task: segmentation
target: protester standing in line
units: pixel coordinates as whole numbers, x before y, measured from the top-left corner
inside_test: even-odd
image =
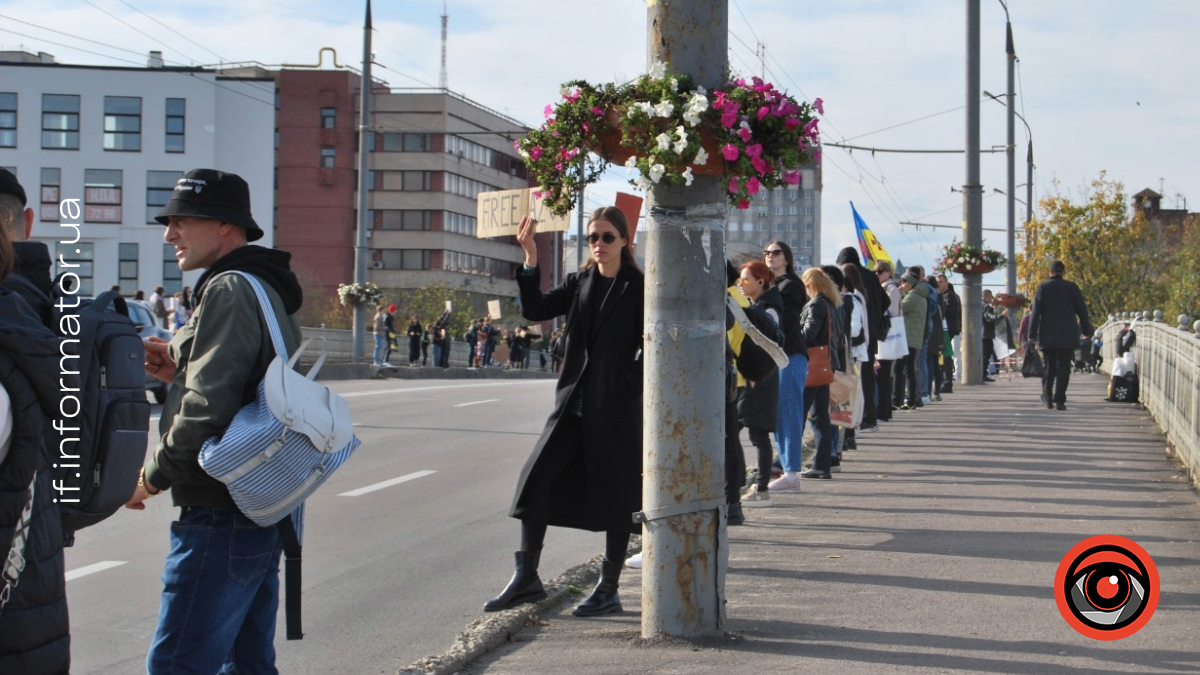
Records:
[[[542,434],[521,475],[510,515],[521,520],[521,547],[515,554],[516,570],[507,588],[484,604],[485,611],[497,611],[547,597],[537,571],[547,525],[606,532],[605,554],[600,581],[588,598],[573,610],[576,616],[592,616],[621,611],[618,587],[630,535],[642,531],[631,515],[641,510],[642,432],[642,343],[644,299],[644,276],[633,257],[625,214],[613,206],[593,211],[588,227],[589,259],[581,273],[570,274],[560,286],[542,294],[535,239],[537,221],[525,216],[516,236],[525,253],[525,263],[517,274],[523,318],[540,322],[567,315],[563,369],[556,386],[556,403]]]
[[[393,304],[388,306],[385,317],[386,345],[383,363],[390,365],[390,358],[396,338],[395,320],[394,316],[397,306]]]
[[[181,515],[171,528],[171,544],[162,578],[163,586],[158,623],[147,657],[148,674],[276,673],[274,640],[279,594],[278,570],[282,544],[279,526],[259,527],[238,509],[224,484],[208,475],[197,462],[204,441],[223,434],[245,401],[250,401],[276,354],[253,285],[234,271],[251,274],[261,280],[290,355],[300,344],[300,327],[295,315],[303,301],[302,289],[289,265],[290,253],[248,244],[264,236],[251,214],[249,185],[235,174],[208,169],[189,170],[177,183],[173,195],[155,219],[166,226],[164,239],[174,247],[181,271],[205,270],[197,286],[195,316],[168,342],[147,338],[146,370],[163,382],[173,383],[162,410],[159,440],[126,507],[144,510],[143,501],[169,489]]]
[[[386,361],[385,355],[387,347],[387,309],[385,305],[379,304],[373,319],[373,326],[374,346],[372,367],[391,367]]]
[[[29,240],[35,213],[26,206],[26,192],[12,173],[0,167],[0,566],[8,559],[27,504],[32,509],[22,552],[25,564],[11,587],[0,575],[0,597],[7,593],[7,602],[0,609],[0,672],[27,675],[66,675],[70,669],[70,631],[64,571],[62,520],[55,502],[50,457],[58,457],[58,448],[47,445],[47,432],[60,407],[61,387],[78,388],[78,376],[60,372],[61,341],[52,326],[52,282],[49,273],[51,262],[46,244]]]
[[[997,325],[1002,321],[1007,321],[1007,308],[997,315],[994,306],[994,295],[990,289],[984,289],[983,294],[983,338],[982,352],[983,356],[983,382],[994,382],[995,380],[988,376],[988,368],[989,364],[997,365],[998,356],[996,353],[994,343]]]
[[[893,377],[897,360],[889,359],[878,359],[879,367],[876,414],[878,420],[888,422],[892,420],[893,407],[900,407],[894,403],[894,386]],[[874,275],[883,287],[886,300],[886,310],[890,319],[890,325],[901,321],[901,294],[893,277],[893,268],[890,261],[876,261]],[[881,335],[880,340],[886,340],[887,335]]]
[[[878,430],[877,393],[879,389],[878,378],[874,368],[879,342],[887,338],[882,329],[888,305],[888,298],[882,284],[876,275],[869,272],[861,263],[858,250],[853,247],[846,247],[838,254],[837,263],[843,267],[847,264],[853,265],[857,270],[860,292],[864,303],[865,321],[864,326],[867,332],[866,353],[862,361],[864,366],[861,370],[861,379],[864,401],[862,420],[858,431],[868,433]]]
[[[1064,279],[1065,264],[1057,259],[1050,266],[1050,278],[1038,286],[1030,314],[1029,329],[1029,339],[1036,342],[1043,354],[1045,363],[1042,400],[1047,407],[1065,411],[1066,392],[1069,382],[1073,353],[1078,347],[1082,336],[1091,336],[1093,332],[1084,298],[1077,285]]]
[[[929,392],[930,401],[942,401],[941,394],[943,383],[942,355],[945,350],[945,340],[944,301],[940,293],[936,289],[938,284],[935,276],[931,275],[925,278],[924,282],[930,289],[928,308],[930,315],[926,322],[930,327],[929,345],[926,356],[928,363],[927,371],[929,376],[923,386],[923,392]]]
[[[414,367],[421,357],[423,328],[416,315],[410,317],[410,322],[406,330],[406,334],[408,339],[409,357],[409,365]]]
[[[938,274],[937,279],[937,285],[942,294],[947,332],[950,338],[953,354],[953,359],[947,359],[943,365],[944,378],[942,393],[953,393],[953,382],[960,368],[960,358],[962,323],[962,309],[961,300],[954,290],[953,284],[949,282],[945,274]]]
[[[776,437],[783,473],[769,484],[769,491],[776,493],[795,493],[800,491],[799,473],[802,468],[802,443],[805,411],[804,386],[808,370],[806,346],[800,323],[800,316],[808,297],[794,267],[794,258],[791,248],[783,241],[772,241],[767,244],[763,252],[764,262],[774,275],[773,285],[783,298],[783,313],[780,324],[785,336],[784,350],[789,362],[779,373],[780,386],[778,400]]]
[[[421,361],[422,367],[428,366],[429,354],[429,350],[435,333],[434,324],[428,324],[425,328],[421,335]],[[436,361],[437,352],[435,348],[435,365]]]
[[[916,408],[920,402],[917,361],[919,350],[915,345],[920,345],[925,331],[928,309],[926,284],[921,284],[911,270],[907,270],[901,277],[899,289],[903,294],[901,312],[903,316],[908,344],[908,355],[896,362],[894,406],[903,410],[911,410]]]
[[[836,370],[842,360],[844,331],[839,310],[842,304],[841,296],[834,282],[819,267],[806,269],[801,276],[806,292],[810,299],[802,312],[800,320],[804,340],[808,348],[827,346],[830,354],[830,365]],[[814,438],[816,449],[811,468],[800,473],[800,477],[831,479],[832,440],[829,413],[829,384],[804,387],[804,398],[806,412],[814,421]]]
[[[737,419],[739,424],[747,428],[750,442],[757,450],[757,476],[754,484],[748,487],[741,497],[742,505],[748,508],[768,507],[772,505],[769,493],[774,450],[769,435],[778,425],[779,369],[769,369],[769,374],[757,381],[747,380],[739,392],[737,406]],[[752,304],[754,309],[763,313],[779,326],[784,314],[784,304],[782,296],[773,284],[774,274],[763,261],[751,261],[741,267],[738,283],[740,290]],[[739,370],[744,365],[739,358]],[[784,334],[781,328],[777,333]]]

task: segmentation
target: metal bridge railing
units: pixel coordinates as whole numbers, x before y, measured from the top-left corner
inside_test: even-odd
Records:
[[[1185,323],[1179,327],[1156,321],[1139,320],[1132,325],[1137,337],[1133,348],[1140,385],[1140,402],[1150,412],[1165,435],[1171,448],[1195,480],[1200,480],[1200,334],[1194,332],[1200,324],[1190,327]],[[1119,330],[1130,321],[1113,318],[1098,329],[1102,337],[1103,370],[1110,374],[1115,357]]]

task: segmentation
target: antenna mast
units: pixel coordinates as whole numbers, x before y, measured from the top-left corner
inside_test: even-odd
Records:
[[[444,90],[448,89],[447,74],[447,44],[448,22],[448,12],[446,0],[444,0],[443,7],[443,13],[441,17],[441,60],[440,83],[440,88]]]

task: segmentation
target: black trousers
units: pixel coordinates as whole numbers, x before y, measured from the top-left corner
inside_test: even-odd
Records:
[[[740,502],[740,491],[745,481],[746,470],[745,455],[740,441],[737,408],[737,401],[726,402],[725,429],[725,440],[726,500],[727,504],[734,504]]]
[[[1069,382],[1073,361],[1074,350],[1070,349],[1042,349],[1045,366],[1045,373],[1043,377],[1043,393],[1048,401],[1065,404],[1066,398],[1066,392]]]
[[[874,368],[874,354],[869,354],[867,361],[861,364],[861,380],[864,404],[860,427],[869,428],[877,424],[877,412],[875,399],[877,386],[877,380]]]
[[[893,375],[895,380],[893,404],[898,407],[905,403],[913,403],[921,400],[917,369],[918,350],[910,347],[906,356],[899,360],[895,361],[896,365]]]
[[[983,376],[988,378],[988,364],[996,361],[996,356],[994,344],[994,337],[990,337],[984,336],[983,340],[982,351],[983,359],[982,363],[983,367]]]
[[[766,492],[771,478],[774,452],[770,438],[771,430],[753,428],[749,428],[748,433],[750,441],[757,451],[757,463],[758,469],[757,484],[760,492]]]
[[[893,398],[893,371],[895,360],[881,360],[877,384],[877,395],[876,419],[883,421],[891,420],[892,416],[891,406]]]

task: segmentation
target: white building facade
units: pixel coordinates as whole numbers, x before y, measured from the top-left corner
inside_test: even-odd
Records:
[[[266,234],[257,244],[273,246],[275,87],[274,80],[228,80],[204,69],[162,67],[152,54],[148,68],[78,66],[58,64],[49,55],[0,52],[0,165],[16,173],[36,214],[32,237],[47,244],[54,259],[79,265],[80,293],[88,296],[118,285],[126,296],[161,285],[170,293],[195,284],[198,272],[180,273],[172,248],[163,241],[164,228],[152,219],[170,197],[175,181],[191,168],[214,168],[241,175],[250,185],[253,215]],[[78,199],[79,219],[62,216],[61,202]],[[75,230],[65,223],[79,224],[79,241],[74,243]]]

